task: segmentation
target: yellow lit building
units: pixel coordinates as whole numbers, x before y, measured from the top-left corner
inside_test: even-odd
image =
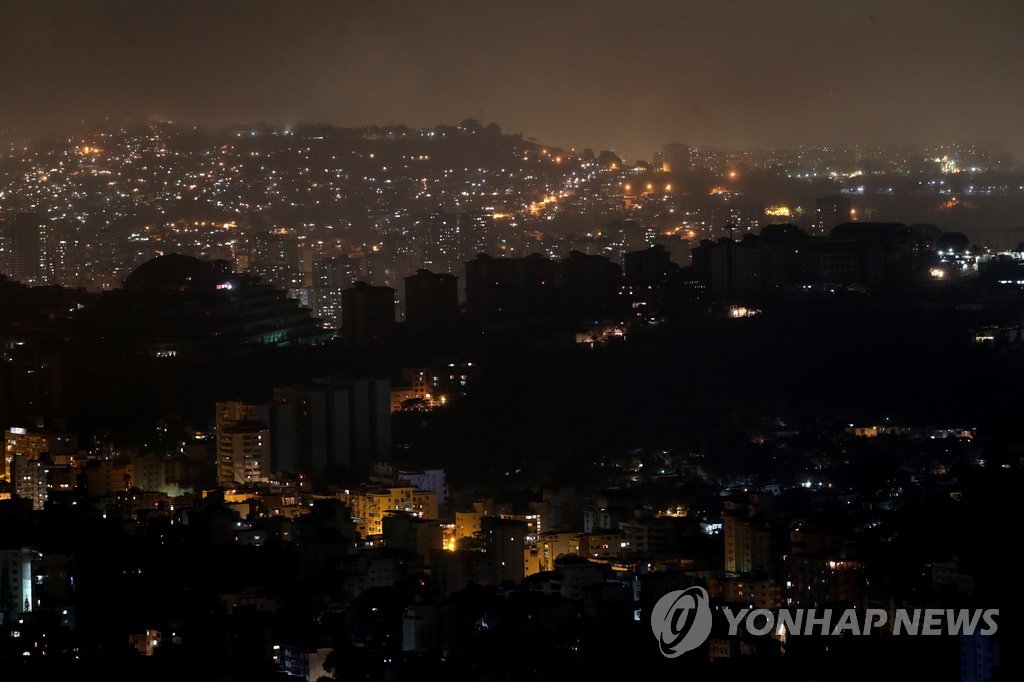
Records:
[[[229,488],[236,484],[248,484],[266,482],[270,481],[271,453],[271,439],[269,429],[258,422],[233,422],[222,427],[217,436],[218,485],[224,488]]]
[[[239,401],[217,402],[216,411],[218,485],[224,488],[230,488],[237,484],[263,483],[270,481],[271,457],[271,436],[269,426],[269,409],[268,405]]]
[[[422,401],[422,405],[429,409],[435,407],[437,401],[432,393],[432,374],[426,370],[404,370],[403,374],[409,385],[393,387],[391,391],[391,413],[399,412],[404,409],[403,403],[409,400],[415,400]]]
[[[485,514],[477,511],[471,512],[456,512],[455,519],[455,534],[454,536],[456,541],[474,536],[481,531],[481,520]]]
[[[725,545],[725,569],[728,574],[746,574],[755,571],[764,571],[769,568],[771,559],[770,536],[770,528],[752,513],[749,505],[727,501],[723,522]]]
[[[524,573],[526,577],[540,572],[540,554],[537,547],[524,547]]]
[[[622,553],[624,541],[623,533],[617,531],[598,531],[578,536],[578,554],[592,561],[606,561],[616,558]]]
[[[410,486],[369,488],[339,494],[339,498],[349,506],[359,535],[363,538],[383,534],[383,518],[391,512],[404,512],[411,513],[422,519],[437,520],[438,515],[437,494],[433,491],[419,491]]]
[[[12,427],[4,432],[4,455],[0,460],[0,481],[9,481],[11,462],[16,455],[24,455],[28,461],[38,461],[43,453],[56,454],[74,453],[76,449],[76,439],[74,435],[49,433],[31,432],[24,428]]]
[[[550,532],[541,534],[538,543],[539,564],[540,571],[553,571],[555,567],[554,563],[557,558],[564,555],[579,555],[579,541],[577,533],[569,532]]]
[[[438,499],[436,491],[423,491],[414,489],[412,495],[412,512],[418,515],[420,518],[428,520],[437,520],[439,515],[438,512]]]

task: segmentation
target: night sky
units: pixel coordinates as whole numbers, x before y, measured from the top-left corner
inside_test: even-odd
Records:
[[[350,125],[401,123],[420,126],[480,117],[551,144],[614,149],[630,157],[646,157],[670,140],[729,149],[844,142],[1002,142],[1017,154],[1023,153],[1024,4],[1015,0],[909,0],[883,1],[766,0],[526,2],[498,1],[385,2],[222,0],[60,2],[0,0],[0,126],[50,133],[81,120],[155,116],[183,123],[322,122]]]

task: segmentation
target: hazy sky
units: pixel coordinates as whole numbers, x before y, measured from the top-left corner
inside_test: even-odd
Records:
[[[835,0],[517,1],[227,0],[33,1],[0,0],[0,125],[50,127],[98,117],[154,116],[207,125],[245,121],[432,124],[479,117],[555,145],[615,149],[624,155],[646,157],[667,141],[734,148],[833,142],[997,141],[1024,153],[1024,3],[1019,0]]]

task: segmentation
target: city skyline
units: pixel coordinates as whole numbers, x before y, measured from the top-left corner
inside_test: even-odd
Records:
[[[1024,606],[1012,527],[1024,478],[1024,283],[1024,137],[1021,129],[1024,3],[1003,1],[641,0],[634,2],[254,0],[0,0],[0,443],[0,681],[75,679],[215,682],[717,680],[1000,682],[1024,679]]]

